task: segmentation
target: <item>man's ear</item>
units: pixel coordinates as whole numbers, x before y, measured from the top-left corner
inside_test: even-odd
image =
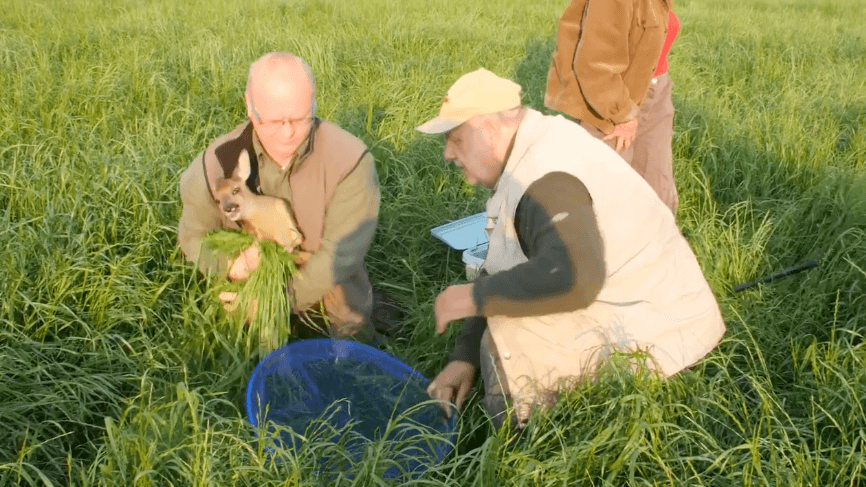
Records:
[[[260,121],[252,109],[251,100],[250,95],[248,89],[244,94],[246,110],[248,116],[251,120],[255,122],[260,123]]]
[[[491,116],[483,117],[478,127],[482,132],[484,140],[493,147],[497,146],[501,133],[502,126],[495,115]]]

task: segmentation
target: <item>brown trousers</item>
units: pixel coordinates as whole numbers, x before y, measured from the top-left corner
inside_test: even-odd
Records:
[[[372,343],[374,333],[371,318],[373,302],[372,291],[366,272],[357,274],[350,279],[351,282],[338,285],[333,288],[323,297],[322,301],[302,312],[293,314],[292,325],[294,334],[302,338],[307,338],[315,336],[328,336],[332,338],[354,339],[367,343]],[[355,289],[366,289],[367,293],[347,292],[345,286],[354,284]]]
[[[650,185],[661,199],[676,216],[679,201],[673,174],[672,139],[674,108],[671,100],[672,82],[667,74],[663,74],[652,82],[640,108],[636,136],[631,145],[619,153]],[[606,135],[602,132],[584,121],[580,125],[596,138],[601,139]],[[610,147],[615,148],[615,139],[605,141]]]

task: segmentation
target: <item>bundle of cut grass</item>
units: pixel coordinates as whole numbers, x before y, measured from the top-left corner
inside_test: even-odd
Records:
[[[211,288],[215,302],[221,303],[219,293],[226,291],[238,293],[236,308],[226,313],[229,326],[227,332],[229,338],[242,347],[247,357],[254,355],[261,357],[285,344],[291,334],[290,317],[292,306],[292,297],[287,291],[287,285],[294,277],[297,270],[296,255],[288,253],[275,242],[257,239],[246,233],[229,230],[218,230],[205,235],[204,244],[214,251],[233,259],[252,244],[258,246],[261,258],[259,264],[246,280],[238,282],[230,282],[226,276],[221,276],[212,281]]]

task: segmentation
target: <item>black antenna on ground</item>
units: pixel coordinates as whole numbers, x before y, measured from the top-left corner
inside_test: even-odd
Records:
[[[740,292],[744,290],[755,286],[759,284],[772,282],[779,279],[807,270],[819,266],[819,262],[815,261],[809,261],[809,262],[796,266],[790,267],[777,273],[764,277],[760,279],[738,285],[733,290],[734,293]]]

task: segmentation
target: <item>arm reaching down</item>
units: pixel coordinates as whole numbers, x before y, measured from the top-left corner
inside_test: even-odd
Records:
[[[632,97],[623,79],[623,75],[630,66],[630,32],[633,14],[633,0],[593,0],[588,2],[581,23],[582,34],[577,46],[572,68],[583,96],[589,108],[600,118],[617,125],[635,119],[639,109]]]
[[[602,242],[593,210],[591,197],[582,182],[567,173],[557,172],[546,175],[530,186],[517,207],[515,222],[518,238],[528,261],[503,272],[488,274],[484,269],[471,287],[476,315],[465,319],[450,360],[468,362],[477,369],[480,365],[480,348],[482,336],[487,325],[485,316],[535,316],[572,311],[589,306],[596,298],[605,280],[605,267]],[[462,292],[461,286],[450,286],[439,297],[455,292]]]

